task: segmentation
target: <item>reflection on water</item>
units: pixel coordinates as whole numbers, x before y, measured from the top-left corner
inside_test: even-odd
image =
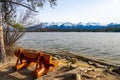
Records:
[[[95,33],[79,32],[29,32],[22,38],[17,43],[25,48],[27,48],[39,50],[43,50],[51,52],[55,52],[56,49],[58,49],[72,52],[72,53],[80,55],[78,54],[87,55],[88,56],[93,57],[100,60],[104,60],[110,62],[112,61],[113,63],[120,64],[119,62],[120,60],[120,33]]]

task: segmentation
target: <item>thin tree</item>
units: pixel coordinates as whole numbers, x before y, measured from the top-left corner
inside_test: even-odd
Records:
[[[0,0],[0,62],[3,62],[3,64],[6,60],[6,56],[5,52],[4,43],[3,34],[2,25],[7,24],[11,25],[12,26],[15,24],[11,22],[15,22],[11,20],[11,19],[13,15],[14,13],[15,15],[15,11],[16,7],[20,7],[21,6],[35,12],[38,12],[37,9],[42,7],[43,6],[45,2],[49,2],[51,7],[54,7],[52,6],[56,5],[56,0]],[[2,22],[3,20],[3,24]]]
[[[0,60],[3,64],[6,60],[5,61],[6,58],[4,45],[3,33],[2,24],[2,14],[0,12]]]

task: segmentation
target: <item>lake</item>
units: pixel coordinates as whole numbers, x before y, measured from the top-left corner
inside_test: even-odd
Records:
[[[17,43],[18,44],[23,47],[27,49],[43,50],[49,52],[53,52],[53,53],[60,50],[67,51],[68,51],[74,54],[88,56],[92,58],[98,59],[99,60],[108,62],[113,63],[119,65],[120,65],[120,33],[114,33],[92,32],[27,32],[26,35],[21,38]]]

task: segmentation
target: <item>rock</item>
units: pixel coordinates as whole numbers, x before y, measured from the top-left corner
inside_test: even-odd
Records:
[[[104,65],[102,65],[99,63],[88,61],[88,64],[92,65],[98,68],[106,68],[106,66]]]
[[[69,61],[73,64],[74,64],[79,61],[75,58],[71,58]]]
[[[114,69],[111,71],[114,72],[120,75],[120,67],[118,67]]]
[[[55,55],[53,56],[60,60],[61,58],[61,56],[59,55]]]
[[[66,60],[70,60],[72,58],[70,56],[66,56]]]
[[[55,60],[60,60],[56,57],[52,57],[54,61]]]
[[[76,68],[70,65],[66,65],[68,66],[63,66],[60,70],[60,71],[65,72],[75,69]]]
[[[78,73],[76,75],[76,80],[81,80],[81,75],[82,74]]]
[[[59,79],[57,80],[81,80],[81,75],[80,74],[70,73],[65,73],[67,74],[63,74],[55,77]]]

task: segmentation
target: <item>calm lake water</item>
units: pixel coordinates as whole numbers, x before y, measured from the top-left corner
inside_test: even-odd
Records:
[[[87,56],[100,60],[105,61],[116,64],[120,65],[120,33],[100,33],[84,32],[27,32],[25,36],[20,39],[17,43],[25,48],[29,49],[42,50],[49,52],[56,52],[58,50],[62,50],[71,52],[78,55],[82,55]]]

